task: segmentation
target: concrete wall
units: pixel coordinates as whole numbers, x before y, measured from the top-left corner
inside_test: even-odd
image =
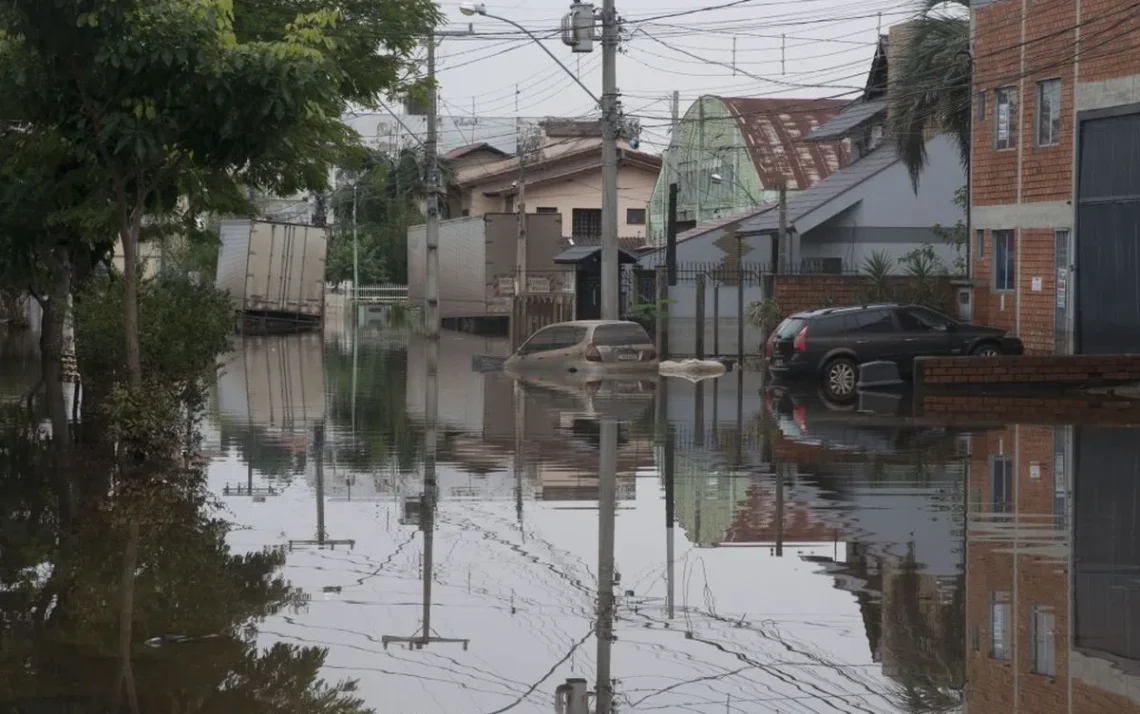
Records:
[[[562,215],[562,235],[567,238],[572,236],[572,213],[574,208],[601,209],[602,179],[600,170],[594,171],[528,188],[526,197],[527,211],[531,213],[537,212],[538,208],[552,208]],[[629,224],[628,219],[628,209],[646,209],[658,174],[630,167],[623,167],[619,170],[618,185],[618,236],[623,237],[645,237],[646,224]]]

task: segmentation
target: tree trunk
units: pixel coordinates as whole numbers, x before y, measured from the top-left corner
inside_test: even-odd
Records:
[[[49,249],[44,257],[51,276],[51,285],[43,306],[40,342],[41,376],[45,389],[46,402],[52,430],[52,473],[61,503],[61,514],[67,524],[75,518],[75,491],[69,466],[71,449],[70,426],[68,407],[63,388],[64,375],[63,360],[65,349],[65,332],[72,278],[72,265],[66,248],[60,244]]]
[[[142,378],[139,336],[138,288],[138,244],[140,216],[132,215],[129,224],[122,233],[124,260],[124,295],[123,312],[125,339],[125,353],[130,387],[134,390],[141,388]]]
[[[129,709],[132,714],[139,714],[139,709],[131,656],[133,632],[133,607],[135,576],[137,566],[139,542],[139,527],[132,515],[130,520],[128,540],[123,555],[120,592],[119,664],[113,699],[112,714],[121,714],[121,699],[124,689],[127,695]]]

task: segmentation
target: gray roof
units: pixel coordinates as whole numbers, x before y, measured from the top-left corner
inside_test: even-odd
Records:
[[[881,99],[867,101],[859,100],[847,106],[839,113],[813,130],[806,138],[810,141],[830,141],[844,138],[856,129],[872,121],[886,111],[886,101]]]
[[[599,245],[576,245],[565,250],[554,258],[553,262],[556,264],[577,264],[589,259],[600,253],[603,248]],[[636,262],[636,258],[627,252],[619,249],[619,263],[632,263]]]
[[[899,161],[895,148],[890,143],[883,143],[865,156],[807,189],[788,194],[787,220],[790,227],[798,220]],[[737,236],[743,236],[775,233],[779,228],[779,211],[767,211],[753,217],[745,219],[739,225]]]

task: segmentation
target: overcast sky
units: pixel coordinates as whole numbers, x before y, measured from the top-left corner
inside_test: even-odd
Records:
[[[617,0],[618,13],[625,19],[625,37],[618,60],[618,84],[626,114],[641,119],[644,143],[659,146],[668,140],[669,96],[675,89],[681,94],[681,113],[700,94],[759,97],[835,97],[862,87],[874,52],[878,27],[886,29],[913,14],[916,0],[869,0],[857,3],[841,0],[744,0],[729,8],[730,0]],[[460,0],[440,0],[453,30],[463,29],[472,21],[476,37],[446,37],[437,52],[443,116],[581,116],[594,112],[592,101],[550,57],[511,26],[490,17],[465,17],[459,12]],[[493,0],[485,4],[489,13],[508,17],[540,36],[553,34],[570,5],[569,0]],[[601,50],[596,43],[594,53],[576,55],[555,36],[545,43],[596,95],[601,93]],[[734,39],[736,74],[732,71]]]

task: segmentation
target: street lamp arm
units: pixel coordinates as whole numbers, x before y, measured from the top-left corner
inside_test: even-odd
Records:
[[[474,5],[469,3],[462,3],[461,12],[466,15],[477,14],[506,23],[514,27],[526,35],[546,53],[581,88],[585,91],[598,106],[602,107],[601,99],[594,94],[577,76],[574,72],[570,69],[548,48],[543,44],[542,40],[529,30],[520,24],[508,18],[487,13],[485,7],[481,4]]]

